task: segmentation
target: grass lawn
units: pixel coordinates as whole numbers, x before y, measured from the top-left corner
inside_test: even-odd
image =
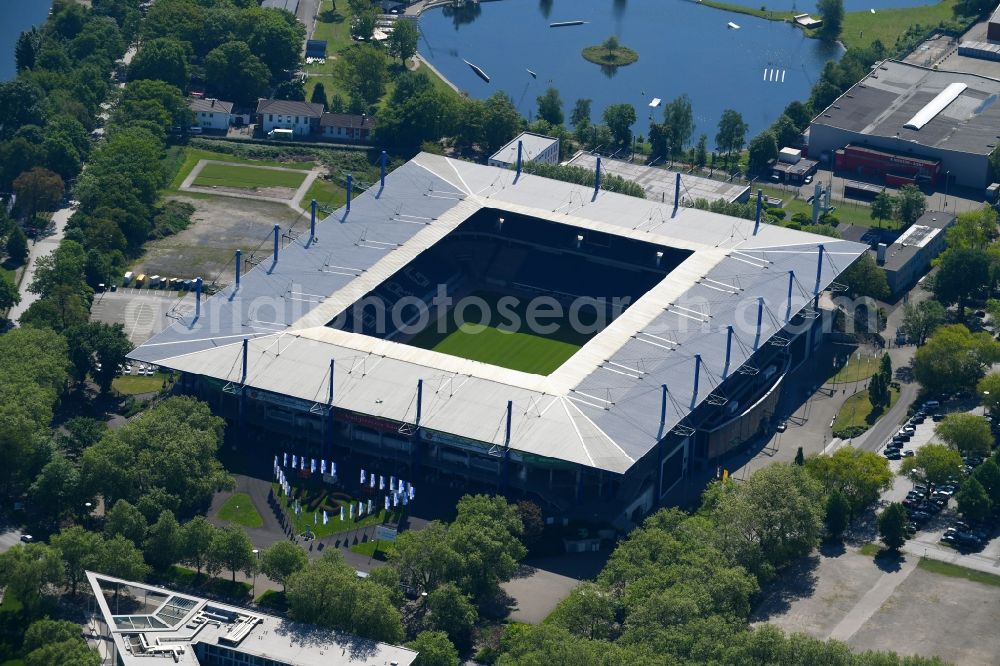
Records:
[[[112,383],[112,387],[114,391],[121,395],[137,395],[156,392],[162,389],[164,383],[169,377],[168,373],[158,372],[150,376],[134,376],[128,375],[115,378]]]
[[[871,219],[869,206],[859,202],[848,202],[831,197],[831,204],[835,209],[831,214],[838,219],[842,225],[853,225],[867,227],[877,226],[875,221]],[[793,190],[766,185],[761,186],[767,196],[783,199],[783,208],[786,212],[785,223],[790,222],[795,213],[801,213],[808,217],[811,222],[812,214],[812,204],[804,199],[793,199]],[[881,221],[881,227],[892,228],[897,224],[890,220]],[[755,191],[759,185],[755,184]]]
[[[514,331],[497,329],[496,324],[509,327],[512,321],[524,322],[528,320],[526,299],[522,299],[508,311],[498,305],[501,294],[485,291],[472,293],[469,298],[478,298],[486,303],[486,311],[492,318],[483,325],[479,320],[456,322],[452,309],[448,314],[447,328],[445,332],[438,331],[438,322],[432,322],[408,343],[413,346],[529,373],[546,375],[551,373],[574,354],[591,337],[573,330],[566,312],[562,321],[547,316],[538,323],[554,324],[558,327],[556,331],[542,335],[521,329]],[[470,307],[466,312],[478,312],[478,308]]]
[[[888,407],[876,413],[872,411],[872,407],[869,401],[867,390],[861,391],[848,398],[841,408],[833,424],[832,431],[836,433],[845,429],[854,427],[866,429],[872,425],[877,419],[895,404],[899,396],[899,389],[891,388],[890,393],[890,403]]]
[[[303,210],[310,210],[311,200],[315,199],[320,209],[325,209],[331,212],[343,206],[346,202],[346,189],[336,184],[322,178],[316,178],[302,199],[300,206]]]
[[[398,522],[405,511],[404,507],[400,506],[387,512],[384,508],[382,496],[378,497],[375,505],[377,512],[359,519],[350,520],[348,506],[359,502],[345,493],[333,492],[321,481],[294,479],[290,474],[289,481],[292,485],[293,499],[298,498],[302,507],[302,512],[297,515],[293,512],[290,498],[282,494],[277,483],[272,483],[272,488],[278,500],[295,526],[296,533],[301,534],[310,529],[317,538],[321,538],[363,527],[391,522]],[[328,511],[328,522],[325,526],[322,521],[322,512],[324,508]],[[345,507],[345,519],[340,521],[340,505]]]
[[[882,544],[873,542],[869,543],[866,543],[859,547],[858,553],[865,556],[876,557],[886,550]]]
[[[786,11],[773,11],[760,7],[753,7],[742,4],[722,2],[715,0],[698,0],[699,3],[716,9],[749,15],[769,20],[780,21],[791,20],[796,12]]]
[[[218,517],[222,520],[240,525],[247,528],[260,528],[263,523],[262,518],[256,509],[250,497],[247,493],[236,493],[227,500],[219,510]]]
[[[179,153],[168,155],[168,161],[174,164],[181,163],[167,189],[171,191],[176,191],[200,160],[207,159],[242,164],[248,164],[256,166],[277,166],[296,169],[310,170],[315,166],[313,162],[293,162],[285,163],[274,161],[244,159],[230,154],[189,147],[183,147]]]
[[[909,27],[916,24],[929,27],[954,18],[957,0],[944,0],[937,4],[931,5],[889,9],[878,9],[874,15],[868,10],[846,13],[840,39],[847,47],[868,47],[878,38],[889,50]]]
[[[296,189],[301,185],[305,178],[305,174],[250,166],[210,163],[205,165],[192,185],[203,187],[224,187],[254,190],[264,187],[280,187]]]
[[[850,355],[850,357],[847,363],[830,378],[827,381],[834,384],[841,383],[848,383],[863,380],[868,378],[875,374],[880,368],[880,360],[875,357],[867,355],[860,355],[858,351]]]
[[[1000,576],[963,567],[951,563],[925,558],[921,558],[918,562],[918,567],[930,572],[951,577],[962,578],[972,581],[988,585],[1000,587]]]
[[[394,543],[385,541],[375,541],[373,540],[360,543],[350,547],[351,551],[365,556],[372,557],[379,560],[388,560],[395,552]],[[376,545],[378,553],[376,553]]]
[[[0,279],[4,279],[8,280],[12,284],[16,284],[16,270],[2,265],[0,265]]]

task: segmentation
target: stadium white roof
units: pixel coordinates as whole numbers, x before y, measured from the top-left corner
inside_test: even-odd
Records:
[[[129,666],[154,666],[171,663],[194,666],[202,663],[195,653],[196,649],[208,652],[216,649],[241,653],[262,663],[267,660],[294,666],[409,666],[419,654],[410,649],[283,619],[275,616],[137,582],[120,579],[87,571],[86,575],[101,613],[101,624],[93,627],[99,635],[112,639],[119,660],[115,662]]]
[[[326,404],[331,359],[336,359],[334,407],[403,423],[414,423],[417,381],[424,380],[422,428],[471,440],[502,445],[507,401],[513,401],[512,455],[532,454],[620,473],[626,471],[721,383],[856,259],[868,249],[865,245],[764,224],[755,232],[754,222],[593,189],[423,153],[388,175],[384,189],[376,185],[319,224],[314,242],[306,229],[280,251],[277,262],[265,261],[243,277],[238,292],[233,284],[203,303],[200,317],[188,314],[130,354],[131,358],[234,383],[241,382],[242,340],[250,338],[246,386]],[[572,226],[689,250],[693,253],[552,374],[534,375],[328,327],[326,323],[482,208],[498,208]],[[671,392],[665,424],[659,422],[662,384]],[[731,364],[725,367],[728,326],[734,329]],[[762,298],[765,315],[757,331],[757,307]],[[699,390],[694,387],[695,364],[701,362]]]

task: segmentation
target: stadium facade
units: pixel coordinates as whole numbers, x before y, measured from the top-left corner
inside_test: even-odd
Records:
[[[785,376],[821,342],[820,295],[867,249],[865,245],[600,190],[422,153],[324,220],[298,233],[275,230],[273,255],[249,271],[240,265],[237,280],[131,353],[131,358],[180,371],[182,389],[206,399],[237,427],[272,437],[277,449],[330,454],[342,460],[378,458],[408,478],[437,477],[540,501],[562,511],[588,502],[614,508],[612,518],[635,518],[669,498],[689,470],[717,459],[770,426]],[[451,317],[459,305],[439,307],[442,293],[457,301],[486,291],[535,303],[542,312],[580,307],[603,323],[577,338],[565,360],[544,371],[526,372],[514,357],[485,363],[436,351],[421,338],[437,317]]]

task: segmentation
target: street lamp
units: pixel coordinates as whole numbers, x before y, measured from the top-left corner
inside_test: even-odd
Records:
[[[260,554],[260,549],[254,548],[252,552],[257,562],[253,567],[252,584],[252,595],[251,593],[252,601],[255,597],[255,582],[257,570],[259,566]]]
[[[943,208],[946,209],[947,205],[948,187],[950,179],[950,170],[946,171],[945,186],[945,194]]]
[[[984,418],[986,415],[987,403],[986,405],[990,392],[988,391],[983,391],[983,414]]]

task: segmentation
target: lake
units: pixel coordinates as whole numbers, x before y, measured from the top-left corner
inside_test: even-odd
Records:
[[[536,98],[550,86],[559,89],[567,117],[576,98],[592,98],[592,117],[596,123],[607,105],[624,102],[635,105],[639,119],[634,128],[637,133],[646,135],[649,116],[662,121],[662,109],[649,109],[648,104],[654,96],[667,101],[685,92],[692,100],[698,134],[707,133],[711,147],[722,112],[729,107],[738,110],[750,127],[750,137],[769,126],[790,101],[805,99],[827,61],[841,56],[840,47],[809,39],[791,25],[712,9],[684,0],[501,0],[457,9],[448,7],[430,10],[421,15],[420,53],[454,84],[475,98],[485,99],[500,89],[510,95],[519,111],[526,116],[536,113]],[[610,72],[584,60],[580,54],[583,47],[600,44],[611,34],[639,53],[639,62]],[[550,29],[550,21],[587,20],[585,25]],[[478,64],[492,79],[484,83],[462,60]],[[731,21],[741,26],[737,31],[726,26]],[[536,80],[526,71],[530,69],[538,74]]]
[[[46,19],[52,4],[52,0],[0,0],[0,81],[5,81],[14,77],[16,73],[15,58],[15,47],[19,34],[35,25],[41,25]]]

